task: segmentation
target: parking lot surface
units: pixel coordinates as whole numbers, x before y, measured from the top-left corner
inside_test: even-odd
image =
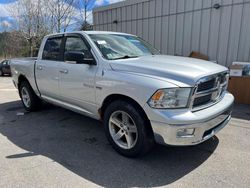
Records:
[[[232,120],[224,129],[211,139],[199,145],[190,147],[169,147],[157,145],[149,154],[143,157],[135,159],[126,158],[116,153],[111,147],[107,141],[104,134],[103,128],[100,122],[64,109],[50,105],[45,105],[41,111],[30,113],[26,112],[23,108],[16,90],[12,83],[11,78],[7,77],[0,77],[0,187],[97,187],[158,187],[162,186],[177,187],[250,187],[250,106],[240,105],[235,106]]]

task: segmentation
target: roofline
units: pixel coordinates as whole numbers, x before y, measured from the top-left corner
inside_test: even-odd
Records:
[[[125,0],[120,2],[119,2],[108,5],[98,7],[93,9],[93,13],[103,11],[112,9],[122,7],[136,4],[144,2],[147,2],[151,0]]]
[[[69,32],[55,33],[44,36],[47,38],[54,37],[67,34],[87,34],[85,35],[94,34],[117,34],[128,35],[135,36],[132,34],[120,32],[108,31],[100,31],[95,30],[91,31],[75,31]]]

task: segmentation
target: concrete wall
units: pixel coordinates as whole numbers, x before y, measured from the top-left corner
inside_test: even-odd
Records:
[[[128,0],[122,2],[103,7],[98,8],[93,11],[94,29],[98,30],[119,31],[138,35],[159,49],[165,54],[188,56],[191,51],[198,51],[209,56],[211,60],[216,60],[223,65],[228,66],[234,61],[250,61],[250,0]],[[218,2],[221,6],[218,10],[212,7]],[[119,23],[112,23],[115,19]]]

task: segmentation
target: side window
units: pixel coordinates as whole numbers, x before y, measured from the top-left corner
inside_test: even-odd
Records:
[[[53,60],[57,61],[61,60],[60,48],[62,43],[62,39],[61,37],[59,38],[51,38],[47,39],[46,43],[45,44],[43,52],[42,59],[47,60]]]
[[[5,67],[7,65],[7,61],[4,61],[3,64]]]
[[[85,58],[92,58],[92,55],[85,43],[81,38],[77,37],[67,37],[65,47],[65,52],[73,51],[82,52],[84,53]]]

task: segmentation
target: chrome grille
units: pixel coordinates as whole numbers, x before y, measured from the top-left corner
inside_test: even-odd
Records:
[[[196,86],[192,97],[191,104],[190,104],[192,109],[194,110],[198,110],[204,108],[205,108],[215,103],[221,99],[227,88],[228,81],[229,75],[227,72],[223,72],[225,73],[222,73],[203,78],[199,80]]]
[[[203,82],[198,85],[197,92],[201,92],[200,91],[212,89],[214,87],[215,79],[214,77],[213,79]]]

